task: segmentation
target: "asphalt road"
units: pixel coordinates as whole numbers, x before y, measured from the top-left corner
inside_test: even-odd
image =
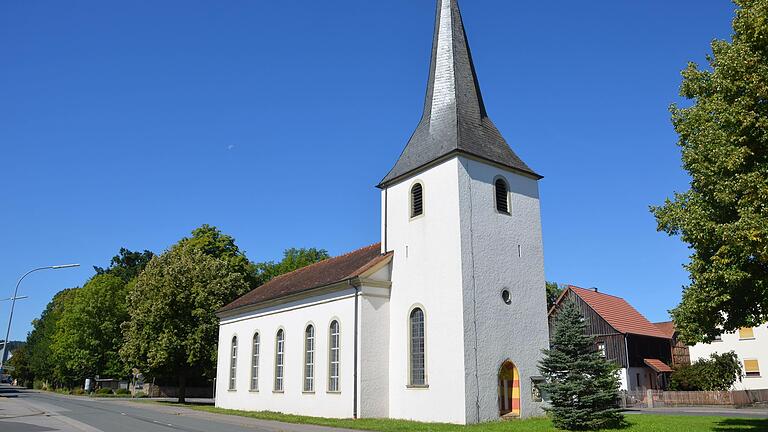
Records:
[[[335,429],[304,425],[288,425],[280,423],[206,413],[182,408],[107,399],[94,399],[59,395],[0,386],[0,432],[43,432],[50,431],[73,432],[170,432],[178,431],[189,432],[279,432],[333,432]]]

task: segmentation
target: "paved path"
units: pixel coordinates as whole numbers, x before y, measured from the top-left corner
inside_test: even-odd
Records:
[[[140,403],[122,400],[98,399],[83,397],[66,396],[43,392],[17,389],[4,386],[0,388],[0,432],[41,432],[50,431],[73,432],[172,432],[177,431],[190,432],[345,432],[344,430],[310,425],[297,425],[232,416],[208,413],[185,408],[147,403]]]
[[[672,407],[668,408],[647,408],[631,409],[626,411],[627,414],[651,414],[674,415],[701,416],[716,416],[734,418],[768,418],[768,409],[735,408],[721,407]]]

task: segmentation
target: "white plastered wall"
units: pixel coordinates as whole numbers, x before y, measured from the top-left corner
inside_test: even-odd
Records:
[[[542,402],[533,402],[531,377],[539,375],[538,362],[549,341],[546,307],[544,265],[538,185],[537,180],[461,156],[458,166],[461,207],[461,227],[463,274],[466,381],[466,416],[470,422],[495,420],[499,418],[498,396],[498,371],[505,360],[511,360],[519,370],[520,378],[521,417],[543,415]],[[496,212],[494,182],[499,177],[504,178],[509,186],[510,215]],[[503,302],[501,292],[507,288],[513,297],[510,305]]]
[[[743,368],[744,364],[744,360],[753,359],[758,360],[760,371],[760,377],[744,377],[741,382],[737,381],[734,385],[734,390],[739,390],[768,389],[768,325],[764,324],[753,329],[754,339],[741,340],[738,333],[727,333],[722,335],[722,341],[718,341],[707,344],[697,344],[689,348],[691,360],[693,362],[700,359],[708,358],[711,354],[716,353],[722,354],[726,352],[733,351],[737,354]]]
[[[220,323],[216,395],[216,407],[253,411],[271,411],[320,417],[349,418],[353,417],[354,307],[354,289],[350,289],[302,300],[231,318],[222,319]],[[341,338],[340,393],[327,392],[328,374],[328,329],[333,318],[340,321]],[[304,330],[311,322],[315,327],[315,393],[303,393],[304,363]],[[285,356],[284,393],[274,393],[275,339],[279,327],[285,330]],[[255,331],[261,334],[261,343],[259,367],[259,392],[250,391],[251,341]],[[234,335],[238,335],[237,380],[236,391],[228,390],[231,340]]]
[[[458,160],[453,158],[390,187],[382,192],[383,236],[388,251],[395,251],[392,266],[392,286],[390,304],[389,396],[389,416],[393,418],[460,423],[466,423],[463,342],[463,314],[458,179]],[[408,347],[408,315],[415,305],[423,307],[425,314],[427,388],[409,388]],[[423,183],[424,215],[414,219],[410,218],[410,190],[415,181]]]

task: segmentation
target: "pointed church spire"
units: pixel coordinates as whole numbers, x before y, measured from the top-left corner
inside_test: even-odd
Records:
[[[437,0],[437,11],[429,79],[423,115],[417,128],[394,167],[380,183],[379,187],[384,187],[428,164],[454,154],[463,153],[540,178],[511,149],[487,115],[475,71],[457,0]]]

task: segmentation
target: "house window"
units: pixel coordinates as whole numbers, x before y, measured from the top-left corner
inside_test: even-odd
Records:
[[[284,353],[285,345],[284,330],[280,329],[277,333],[276,339],[275,362],[275,372],[274,391],[281,392],[284,390]]]
[[[742,340],[747,340],[754,339],[754,333],[753,328],[749,327],[743,327],[739,329],[739,339]]]
[[[506,214],[510,214],[509,205],[509,190],[508,185],[505,179],[501,178],[497,178],[495,181],[495,196],[496,210],[501,213]]]
[[[304,368],[304,392],[314,392],[314,382],[315,334],[314,327],[310,325],[305,328],[305,350],[304,361],[305,359]]]
[[[411,218],[414,218],[423,215],[423,186],[421,183],[417,183],[412,186],[411,191]]]
[[[410,342],[409,346],[410,362],[410,385],[418,387],[421,386],[426,386],[425,355],[425,322],[423,309],[418,308],[414,308],[410,315]]]
[[[331,322],[329,329],[329,364],[328,387],[329,392],[340,392],[340,326],[338,321],[335,320]]]
[[[229,390],[236,390],[236,378],[237,356],[237,338],[236,336],[232,338],[231,347],[231,358],[229,378]]]
[[[758,360],[754,359],[750,359],[748,360],[744,360],[744,364],[745,374],[746,377],[761,377],[760,373]]]
[[[252,355],[251,372],[251,376],[250,391],[258,391],[259,369],[260,342],[260,337],[258,332],[254,334],[252,342]]]
[[[601,357],[605,358],[606,356],[606,344],[603,342],[598,342],[597,345],[597,351]]]

